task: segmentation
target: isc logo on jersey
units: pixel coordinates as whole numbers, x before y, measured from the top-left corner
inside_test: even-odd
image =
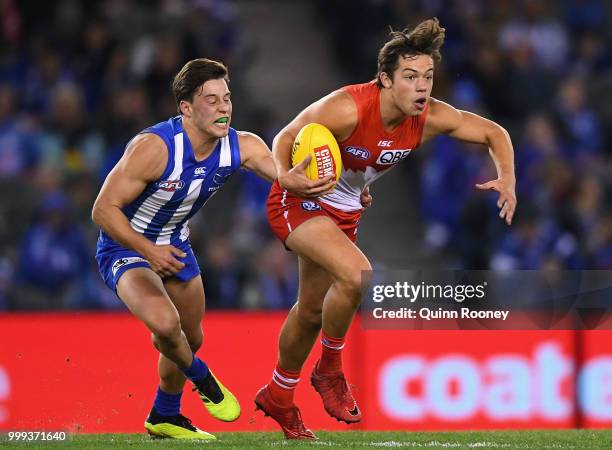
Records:
[[[390,165],[395,164],[407,157],[410,153],[412,149],[398,149],[396,150],[385,150],[381,152],[376,162],[377,164],[382,165]]]
[[[350,147],[346,147],[345,151],[351,155],[359,159],[365,160],[369,159],[371,155],[369,151],[367,149],[358,147],[348,146]]]
[[[158,184],[159,189],[161,189],[165,191],[172,192],[179,190],[181,190],[184,186],[184,181],[182,180],[170,181],[172,180],[166,180],[164,181],[160,181]]]

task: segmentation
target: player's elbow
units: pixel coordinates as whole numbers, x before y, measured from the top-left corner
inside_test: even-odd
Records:
[[[289,142],[289,146],[293,141],[294,137],[289,130],[288,127],[284,127],[274,138],[273,141],[272,150],[274,154],[280,146],[286,145],[284,144]]]
[[[101,227],[104,221],[105,212],[106,208],[103,201],[98,198],[94,203],[91,214],[91,218],[94,223],[100,227]]]
[[[507,139],[510,139],[510,136],[508,132],[504,127],[499,124],[494,122],[493,125],[493,132]]]
[[[95,224],[99,226],[100,224],[100,219],[101,211],[100,213],[99,201],[98,203],[97,199],[92,208],[91,215],[91,219]]]
[[[498,124],[494,122],[490,122],[490,124],[487,131],[487,135],[489,146],[494,146],[495,142],[505,141],[510,142],[510,136],[508,132],[505,128]]]

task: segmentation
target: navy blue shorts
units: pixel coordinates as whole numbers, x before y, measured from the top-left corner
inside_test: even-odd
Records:
[[[116,285],[119,279],[127,270],[139,267],[151,268],[149,262],[136,252],[128,249],[116,243],[101,245],[99,241],[96,257],[100,273],[107,286],[116,293]],[[179,261],[184,262],[185,266],[182,270],[172,275],[182,281],[187,281],[197,276],[201,273],[198,263],[192,250],[190,244],[180,246],[180,250],[187,254],[185,258],[176,257]]]

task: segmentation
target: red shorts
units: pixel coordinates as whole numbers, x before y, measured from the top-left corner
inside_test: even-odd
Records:
[[[361,215],[361,210],[348,212],[340,210],[315,199],[307,199],[295,196],[290,194],[279,185],[277,180],[272,185],[267,203],[267,214],[270,225],[275,235],[284,243],[291,232],[304,222],[316,216],[325,216],[331,218],[336,224],[347,236],[352,242],[356,241],[357,233],[357,229]]]

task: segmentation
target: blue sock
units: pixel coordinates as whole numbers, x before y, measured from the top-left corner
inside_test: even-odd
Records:
[[[180,405],[182,393],[174,394],[163,392],[159,386],[157,392],[154,403],[154,407],[159,414],[165,416],[174,416],[180,414]]]
[[[209,372],[209,370],[206,364],[194,354],[192,363],[190,367],[182,370],[187,378],[194,382],[199,381],[206,377]]]

